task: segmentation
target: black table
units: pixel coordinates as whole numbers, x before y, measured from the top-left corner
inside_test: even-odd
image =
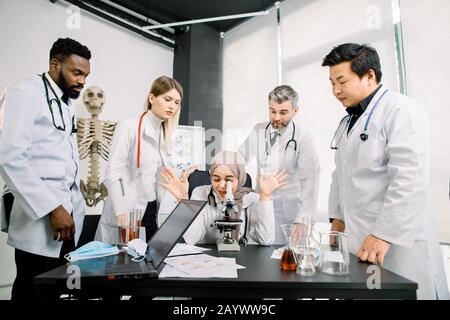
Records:
[[[204,279],[192,278],[112,279],[105,277],[89,277],[89,271],[86,267],[86,259],[82,271],[80,285],[80,290],[68,290],[67,285],[67,278],[73,275],[73,263],[65,265],[35,277],[35,283],[38,289],[44,294],[52,293],[57,290],[62,293],[83,293],[91,296],[108,294],[162,296],[224,298],[283,298],[287,299],[306,298],[380,299],[416,299],[417,284],[394,273],[381,269],[380,276],[380,289],[369,289],[367,283],[373,272],[368,271],[370,264],[359,262],[354,255],[350,255],[350,274],[346,276],[332,276],[319,272],[313,277],[302,277],[293,272],[281,271],[278,266],[279,260],[269,259],[273,252],[278,246],[263,247],[254,245],[242,247],[240,252],[224,252],[218,253],[213,245],[205,246],[214,250],[204,252],[210,255],[226,257],[235,257],[238,264],[247,268],[238,270],[238,278],[232,279],[208,278]],[[104,257],[105,261],[114,257]],[[129,259],[125,254],[122,259]]]

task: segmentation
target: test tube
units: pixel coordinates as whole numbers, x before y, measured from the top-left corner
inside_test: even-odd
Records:
[[[142,227],[143,210],[141,209],[136,209],[137,222],[137,226],[138,228]]]
[[[131,210],[130,213],[129,226],[130,234],[129,239],[130,241],[134,239],[135,239],[135,214],[134,210]]]
[[[118,245],[122,246],[126,246],[128,242],[129,238],[129,227],[125,226],[118,226]]]

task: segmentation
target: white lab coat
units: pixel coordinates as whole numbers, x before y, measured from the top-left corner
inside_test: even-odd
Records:
[[[245,230],[245,222],[246,218],[245,209],[246,208],[249,221],[247,235],[248,240],[252,240],[261,245],[269,245],[273,243],[275,236],[273,201],[259,201],[259,194],[252,192],[243,197],[243,208],[240,217],[243,221],[240,227],[240,233],[239,238],[243,237]],[[183,236],[186,243],[193,245],[197,243],[208,244],[214,243],[223,237],[223,233],[220,233],[213,221],[223,219],[222,208],[222,204],[214,193],[217,207],[207,204],[205,206]],[[212,185],[210,185],[196,187],[192,193],[191,200],[208,200]]]
[[[285,244],[285,238],[281,228],[281,224],[294,223],[301,217],[306,216],[314,218],[317,206],[317,201],[319,182],[320,166],[313,139],[311,135],[301,127],[300,123],[294,117],[295,125],[295,134],[294,138],[297,143],[297,149],[295,152],[294,143],[290,142],[286,151],[287,142],[292,139],[293,127],[291,122],[272,147],[269,158],[270,162],[268,171],[271,173],[281,170],[285,170],[288,175],[288,184],[274,191],[272,195],[273,199],[275,214],[275,223],[276,232],[274,244]],[[267,164],[266,157],[266,148],[265,129],[268,123],[267,122],[257,124],[242,145],[240,146],[239,151],[247,163],[256,157],[258,168],[257,181],[259,181],[260,170]],[[267,130],[267,140],[269,140],[269,136],[271,125]]]
[[[48,214],[61,204],[72,215],[75,223],[75,242],[77,243],[82,229],[85,210],[83,198],[79,189],[79,161],[76,134],[72,132],[72,119],[76,119],[74,107],[70,100],[68,105],[61,101],[64,121],[66,125],[66,131],[59,131],[54,127],[46,98],[43,81],[40,74],[16,83],[7,90],[6,97],[3,124],[0,146],[0,173],[6,184],[13,194],[15,198],[11,213],[8,236],[8,244],[18,249],[35,254],[50,257],[59,257],[62,242],[53,240]],[[56,125],[62,125],[60,114],[55,102],[53,108]],[[63,93],[47,74],[51,85],[60,99]],[[49,93],[50,99],[54,98],[49,86]]]
[[[158,199],[158,203],[166,192],[157,186],[156,180],[160,181],[157,175],[163,163],[160,157],[164,159],[165,165],[169,165],[170,156],[168,152],[170,146],[163,146],[159,149],[159,139],[163,144],[163,135],[160,136],[161,122],[150,110],[143,118],[141,130],[141,154],[140,159],[141,175],[138,174],[137,165],[137,150],[138,146],[137,139],[139,117],[120,121],[115,131],[108,164],[106,170],[104,182],[109,194],[104,206],[95,237],[95,239],[106,243],[115,243],[117,239],[116,229],[117,225],[117,215],[127,213],[132,209],[145,209],[148,202]]]
[[[448,299],[449,297],[443,263],[429,204],[429,165],[430,129],[426,112],[418,103],[403,95],[388,91],[377,106],[368,125],[368,140],[363,142],[360,138],[369,113],[375,103],[387,88],[381,87],[363,114],[357,121],[347,136],[347,129],[341,127],[339,132],[344,132],[335,155],[336,168],[333,174],[329,200],[329,209],[330,217],[344,220],[346,229],[349,233],[349,247],[351,252],[356,254],[366,237],[371,234],[391,243],[391,247],[384,259],[384,267],[419,284],[418,299]],[[347,122],[343,121],[340,126],[347,126]]]

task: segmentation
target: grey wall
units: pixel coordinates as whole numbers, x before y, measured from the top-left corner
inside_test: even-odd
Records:
[[[222,142],[220,133],[218,140],[209,139],[208,133],[222,131],[223,117],[222,88],[222,41],[218,32],[207,26],[200,24],[193,24],[188,32],[177,35],[177,47],[174,54],[174,78],[178,80],[182,85],[185,91],[180,119],[180,124],[187,125],[194,125],[196,121],[201,121],[201,125],[207,130],[206,139],[206,163],[210,163],[208,159],[215,151],[220,151]],[[211,150],[211,142],[214,142],[215,150]],[[216,134],[213,135],[217,138]]]

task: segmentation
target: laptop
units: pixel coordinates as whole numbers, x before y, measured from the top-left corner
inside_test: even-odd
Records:
[[[140,278],[153,278],[158,277],[158,269],[164,260],[203,208],[208,201],[190,200],[181,200],[172,212],[149,241],[145,260],[138,262],[132,261],[132,256],[122,252],[117,255],[100,258],[81,260],[71,263],[76,265],[80,268],[82,277],[106,277],[110,280],[129,278],[127,279]]]

